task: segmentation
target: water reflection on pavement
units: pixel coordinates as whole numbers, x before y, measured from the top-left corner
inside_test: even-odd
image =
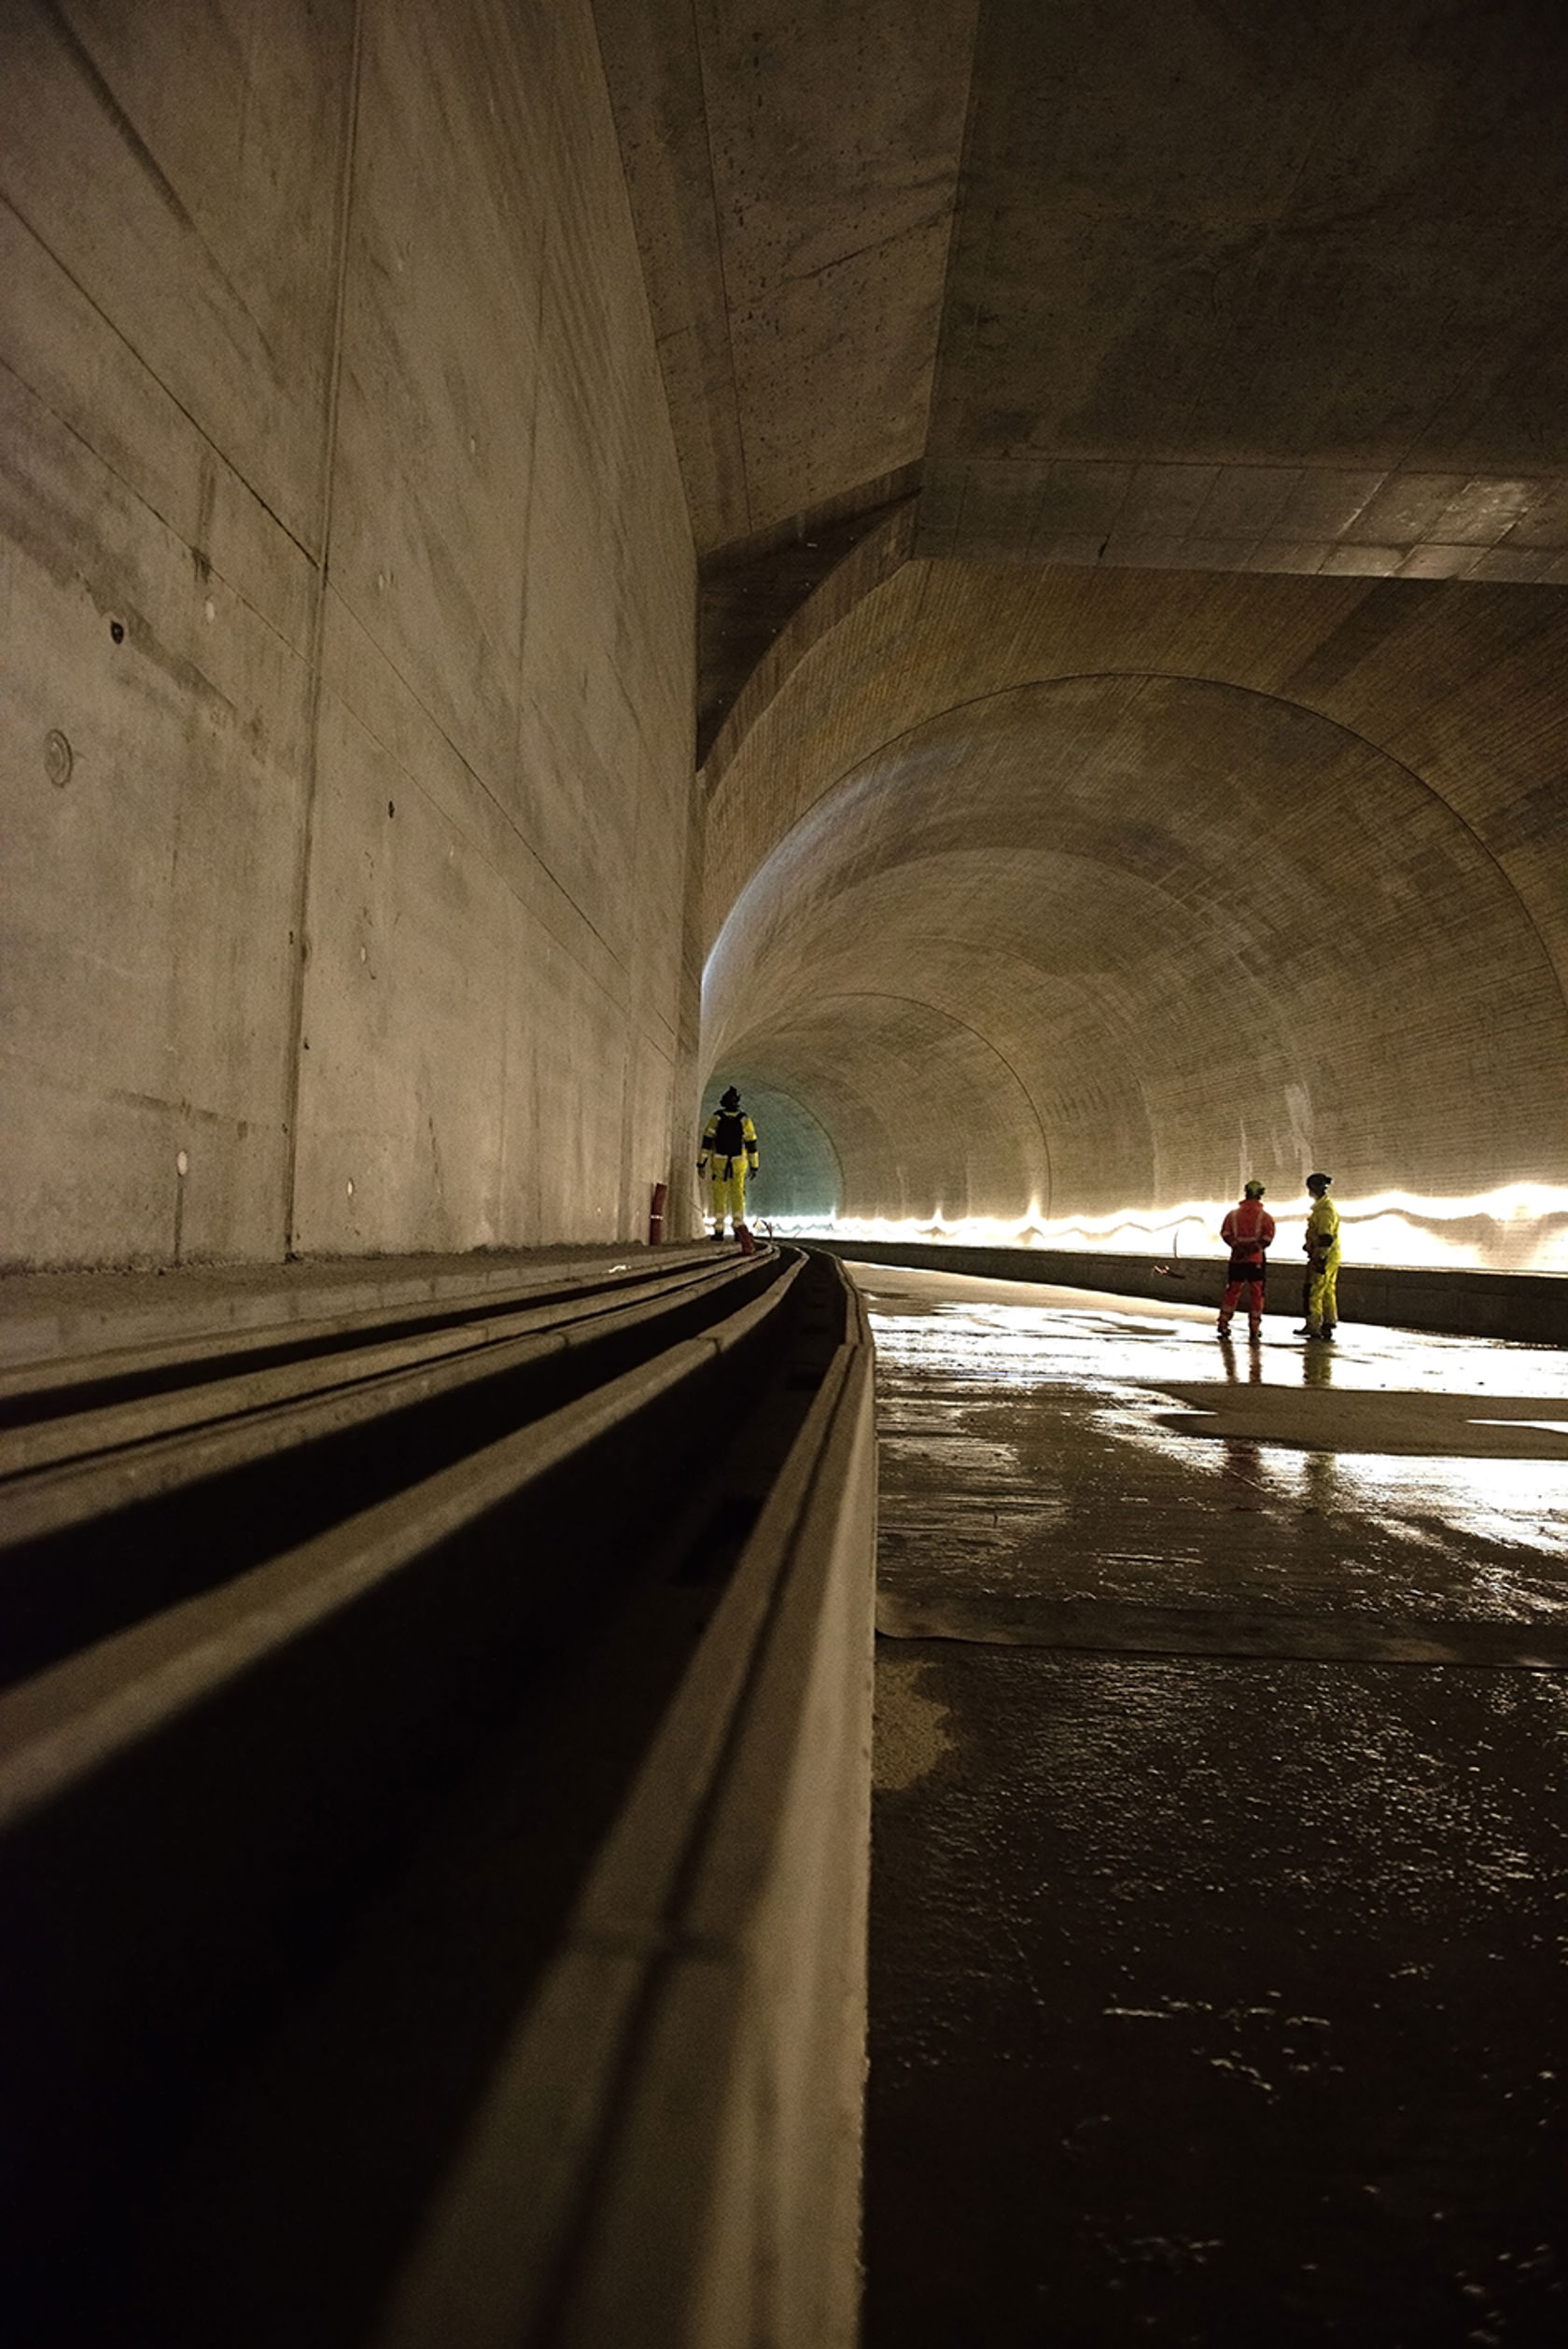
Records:
[[[1568,1802],[1568,1354],[1537,1348],[1344,1327],[1336,1351],[1285,1336],[1221,1346],[1210,1313],[869,1265],[858,1269],[876,1332],[882,1476],[867,2218],[868,2349],[1345,2342],[1371,2349],[1559,2349],[1568,2331],[1563,2281],[1565,1806]]]
[[[1325,1606],[1342,1619],[1556,1622],[1568,1589],[1568,1355],[1542,1348],[1350,1328],[1334,1348],[1274,1338],[1259,1346],[1217,1341],[1210,1316],[1071,1299],[1044,1304],[954,1297],[952,1276],[861,1271],[877,1345],[882,1458],[882,1588],[886,1606],[1006,1596],[1203,1605]]]

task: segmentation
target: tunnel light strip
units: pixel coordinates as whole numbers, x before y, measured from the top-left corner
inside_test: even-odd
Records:
[[[1522,1181],[1487,1193],[1447,1198],[1386,1191],[1360,1200],[1339,1200],[1345,1251],[1351,1262],[1381,1265],[1568,1272],[1568,1187]],[[1126,1208],[1099,1217],[1043,1218],[1036,1203],[1019,1219],[948,1218],[939,1209],[931,1218],[778,1218],[777,1230],[896,1244],[906,1240],[983,1247],[1034,1247],[1208,1258],[1220,1256],[1219,1223],[1235,1200],[1187,1200],[1154,1212]],[[1300,1254],[1306,1215],[1276,1216],[1278,1229],[1272,1253],[1277,1269]],[[1460,1236],[1445,1227],[1463,1223],[1490,1224],[1490,1233]]]

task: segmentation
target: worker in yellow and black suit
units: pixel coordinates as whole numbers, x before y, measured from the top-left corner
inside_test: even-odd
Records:
[[[707,1173],[711,1183],[711,1208],[715,1224],[714,1238],[723,1240],[726,1212],[730,1215],[736,1237],[745,1231],[745,1187],[748,1174],[755,1176],[758,1166],[758,1141],[752,1120],[741,1111],[739,1091],[733,1084],[721,1095],[720,1108],[705,1127],[697,1168],[699,1175]]]
[[[1337,1206],[1326,1196],[1333,1178],[1323,1172],[1314,1172],[1306,1179],[1306,1186],[1314,1202],[1307,1219],[1304,1245],[1308,1259],[1304,1290],[1305,1325],[1297,1334],[1311,1338],[1333,1340],[1337,1318],[1337,1279],[1341,1261],[1340,1219]]]

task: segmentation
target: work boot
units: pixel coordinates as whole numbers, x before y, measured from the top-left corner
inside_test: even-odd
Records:
[[[1295,1330],[1293,1334],[1307,1338],[1318,1338],[1323,1334],[1308,1325],[1303,1325]]]
[[[1249,1338],[1254,1341],[1260,1340],[1262,1333],[1261,1321],[1257,1320],[1252,1320],[1249,1323]]]
[[[1322,1338],[1326,1342],[1333,1342],[1336,1335],[1336,1330],[1335,1325],[1325,1325],[1320,1334]]]
[[[1220,1337],[1225,1338],[1230,1336],[1230,1324],[1227,1321],[1222,1320],[1217,1322],[1217,1333]]]

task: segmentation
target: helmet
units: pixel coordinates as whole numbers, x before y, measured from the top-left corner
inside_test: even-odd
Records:
[[[1246,1181],[1244,1188],[1244,1195],[1249,1198],[1261,1198],[1265,1193],[1265,1184],[1260,1181],[1253,1179]]]
[[[731,1084],[721,1097],[721,1107],[732,1111],[739,1107],[740,1096],[736,1088]]]
[[[1330,1187],[1333,1178],[1327,1173],[1319,1171],[1309,1174],[1306,1180],[1306,1187],[1310,1193],[1319,1194]]]

